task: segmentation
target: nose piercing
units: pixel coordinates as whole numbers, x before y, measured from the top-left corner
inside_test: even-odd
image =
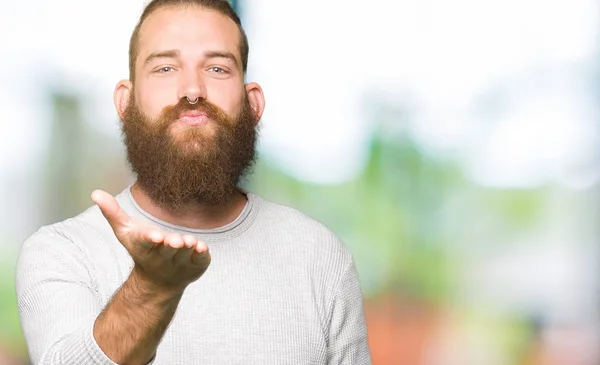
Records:
[[[193,105],[197,103],[199,100],[198,96],[194,101],[193,103],[189,98],[190,97],[186,97],[187,100],[189,104]]]

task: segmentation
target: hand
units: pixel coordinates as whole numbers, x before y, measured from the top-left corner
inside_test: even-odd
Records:
[[[175,233],[165,233],[160,229],[138,221],[128,216],[122,209],[114,197],[101,190],[94,190],[91,196],[92,200],[96,203],[112,228],[116,237],[127,250],[133,259],[135,265],[134,270],[152,284],[162,287],[184,289],[187,285],[201,277],[208,267],[211,261],[211,257],[206,243],[197,240],[194,236],[188,235],[181,236]]]

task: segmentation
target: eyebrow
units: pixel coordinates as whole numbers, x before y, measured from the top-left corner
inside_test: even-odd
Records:
[[[177,50],[168,50],[166,51],[154,52],[149,55],[148,56],[144,62],[144,65],[146,65],[155,59],[160,58],[179,58],[180,54],[181,53]]]
[[[180,51],[174,49],[172,50],[168,50],[164,51],[154,52],[149,55],[144,62],[144,65],[146,65],[154,60],[158,58],[180,58]],[[235,64],[235,65],[239,66],[239,62],[233,53],[226,51],[208,51],[203,54],[207,58],[224,58],[229,60]]]
[[[239,63],[237,59],[233,53],[226,51],[207,51],[209,52],[205,52],[204,56],[208,58],[224,58],[229,60],[234,63],[234,64],[239,66]]]

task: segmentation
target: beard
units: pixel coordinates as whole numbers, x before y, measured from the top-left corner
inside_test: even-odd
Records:
[[[227,205],[238,190],[238,182],[249,173],[255,162],[257,133],[256,118],[246,97],[241,111],[236,116],[230,116],[219,107],[203,99],[191,106],[184,97],[174,106],[165,107],[159,116],[154,120],[145,116],[137,104],[132,92],[122,119],[122,130],[128,161],[137,178],[137,184],[157,205],[174,211],[197,205],[214,207]],[[207,115],[209,121],[199,126],[188,126],[177,121],[181,113],[186,111],[200,111]]]

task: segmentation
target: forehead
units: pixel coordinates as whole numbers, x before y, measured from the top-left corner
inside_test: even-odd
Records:
[[[155,11],[145,19],[140,29],[138,44],[138,61],[153,52],[176,49],[186,54],[201,53],[205,51],[230,51],[240,60],[239,52],[240,32],[234,21],[216,11],[195,6],[178,6],[161,8]]]

